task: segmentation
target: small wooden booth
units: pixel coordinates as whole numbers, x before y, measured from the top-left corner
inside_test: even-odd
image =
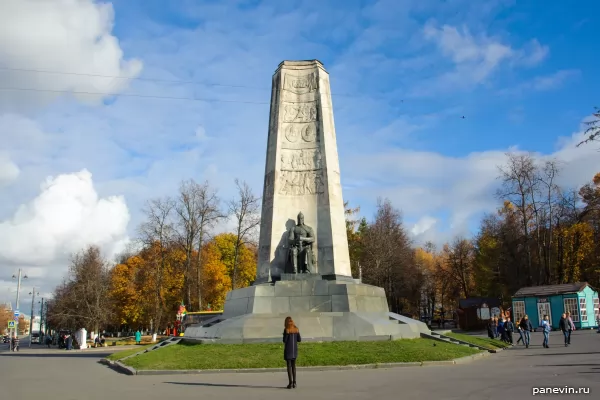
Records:
[[[535,328],[539,326],[544,315],[548,315],[554,329],[558,329],[562,313],[569,312],[577,329],[598,328],[599,310],[599,301],[598,292],[586,282],[578,282],[578,283],[525,287],[518,290],[512,298],[512,308],[515,321],[519,320],[527,314]]]

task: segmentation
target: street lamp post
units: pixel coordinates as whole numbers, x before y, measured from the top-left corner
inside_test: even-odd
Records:
[[[40,330],[39,328],[40,334],[40,340],[42,340],[42,337],[45,337],[45,333],[43,329],[42,329],[44,326],[44,298],[41,299],[40,318]]]
[[[13,275],[12,277],[13,279],[17,279],[17,287],[16,304],[15,311],[19,311],[20,292],[22,279],[28,279],[27,275],[23,275],[22,270],[23,269],[19,268],[17,276]],[[18,321],[15,321],[14,335],[18,337]],[[11,342],[12,344],[12,339]]]
[[[32,295],[31,310],[30,320],[29,337],[29,347],[31,347],[32,334],[34,315],[34,302],[36,293],[35,291],[35,287],[33,287],[33,291],[28,294]]]

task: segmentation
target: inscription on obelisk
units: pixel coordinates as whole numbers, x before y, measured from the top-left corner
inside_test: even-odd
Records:
[[[313,244],[315,255],[314,270],[326,279],[347,278],[351,275],[346,234],[335,129],[333,119],[329,77],[322,64],[318,60],[306,61],[283,61],[273,76],[273,81],[263,197],[262,216],[259,245],[259,260],[256,283],[261,283],[278,279],[290,262],[290,250],[287,240],[289,230],[294,227],[297,214],[302,211],[307,225],[314,228],[316,238]]]

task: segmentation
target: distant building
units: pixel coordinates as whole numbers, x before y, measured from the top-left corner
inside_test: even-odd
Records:
[[[558,329],[562,313],[569,312],[576,328],[581,329],[598,327],[599,311],[599,301],[598,292],[586,282],[528,287],[520,288],[512,298],[513,312],[515,321],[520,320],[524,314],[528,316],[534,327],[540,326],[543,315],[548,315],[553,328]]]
[[[499,315],[501,308],[501,303],[499,298],[475,297],[463,299],[459,299],[459,307],[457,310],[459,327],[463,330],[480,330],[485,328],[488,322],[491,317]]]
[[[39,332],[40,330],[41,319],[40,316],[35,316],[33,319],[32,328],[31,332]]]

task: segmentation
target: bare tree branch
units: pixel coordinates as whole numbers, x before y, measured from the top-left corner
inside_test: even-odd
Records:
[[[236,288],[239,257],[239,253],[241,246],[247,244],[252,237],[260,223],[260,213],[261,199],[255,196],[252,190],[246,182],[240,182],[237,178],[235,182],[238,192],[237,197],[228,202],[230,215],[234,216],[236,223],[236,240],[234,258],[234,263],[232,281],[232,289]]]

